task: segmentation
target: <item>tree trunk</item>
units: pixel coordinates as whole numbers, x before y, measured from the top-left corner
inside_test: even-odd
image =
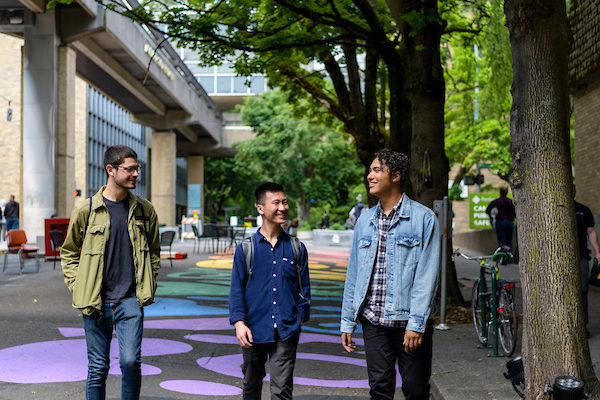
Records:
[[[440,56],[440,39],[444,29],[444,22],[438,18],[437,0],[386,0],[392,14],[402,33],[402,40],[405,46],[410,73],[410,87],[412,110],[411,163],[409,177],[411,182],[413,199],[431,208],[434,200],[441,200],[447,193],[447,185],[449,168],[444,146],[444,110],[445,88]],[[410,25],[403,16],[417,13],[421,18],[422,28],[417,28]]]
[[[583,379],[587,390],[593,393],[595,398],[600,392],[600,385],[593,371],[585,328],[582,302],[569,144],[569,100],[567,67],[569,30],[564,0],[505,0],[505,10],[510,36],[513,64],[513,72],[511,124],[513,169],[509,179],[513,191],[519,229],[520,270],[523,294],[524,323],[523,330],[523,358],[525,367],[526,399],[545,399],[544,386],[553,383],[555,378],[562,375],[573,376]]]

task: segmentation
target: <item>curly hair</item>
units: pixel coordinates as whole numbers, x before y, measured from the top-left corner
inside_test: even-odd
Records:
[[[410,161],[409,157],[402,153],[391,150],[386,148],[382,148],[375,153],[374,159],[378,159],[381,163],[389,168],[390,178],[397,172],[401,173],[400,174],[400,184],[402,188],[408,176],[408,172]]]

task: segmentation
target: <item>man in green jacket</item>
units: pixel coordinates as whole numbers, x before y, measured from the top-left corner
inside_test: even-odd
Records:
[[[121,390],[121,399],[139,399],[141,383],[141,346],[143,326],[143,307],[153,302],[160,259],[160,247],[157,216],[151,203],[132,194],[129,189],[134,189],[141,169],[137,161],[137,154],[127,146],[118,145],[108,148],[104,155],[104,165],[107,175],[107,185],[103,187],[90,199],[80,202],[73,210],[66,238],[61,250],[62,268],[65,281],[73,296],[73,306],[82,311],[89,365],[86,386],[86,400],[105,399],[106,380],[109,369],[109,355],[113,326],[116,330],[119,349],[119,360],[122,373]]]

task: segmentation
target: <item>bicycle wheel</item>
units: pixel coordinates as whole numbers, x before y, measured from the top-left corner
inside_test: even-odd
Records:
[[[478,339],[483,344],[487,343],[488,339],[488,330],[486,326],[485,332],[482,328],[482,320],[481,299],[479,291],[480,281],[478,278],[473,284],[471,300],[473,321]],[[488,303],[486,298],[485,303],[486,305],[483,316],[485,316],[486,325],[489,326],[490,316],[490,311],[487,305]]]
[[[503,288],[498,295],[498,333],[500,340],[500,342],[506,357],[511,356],[514,352],[516,348],[518,323],[513,301],[511,295]]]

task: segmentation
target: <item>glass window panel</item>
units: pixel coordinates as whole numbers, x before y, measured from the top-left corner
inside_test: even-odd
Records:
[[[198,77],[198,80],[207,93],[215,93],[214,82],[214,77],[212,76],[202,76]]]
[[[235,72],[233,68],[231,63],[224,63],[223,65],[217,66],[217,74],[232,74]]]
[[[186,62],[186,65],[190,70],[193,74],[214,74],[214,67],[205,67],[201,66],[196,62]]]
[[[233,80],[233,92],[236,93],[247,93],[248,89],[246,85],[247,78],[245,77],[234,77]]]
[[[217,93],[231,93],[232,91],[232,76],[227,76],[223,77],[217,77]]]
[[[254,77],[250,77],[250,89],[252,93],[263,93],[264,91],[264,77],[262,76],[252,76]]]

